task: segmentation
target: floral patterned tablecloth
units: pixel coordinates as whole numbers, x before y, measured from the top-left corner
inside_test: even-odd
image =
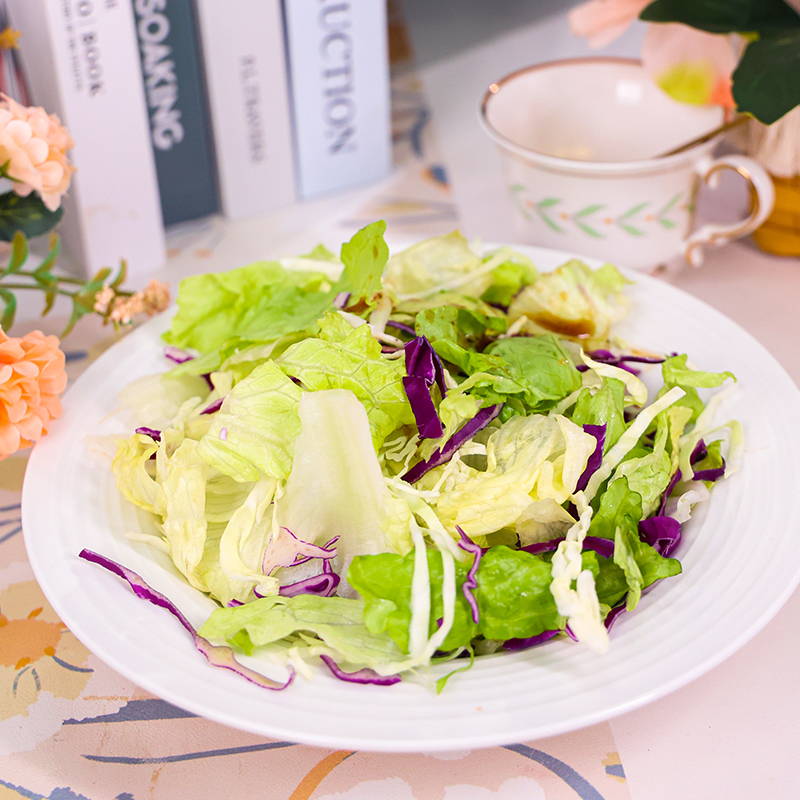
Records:
[[[143,800],[147,798],[280,798],[284,800],[374,800],[488,800],[541,799],[626,800],[631,797],[608,722],[567,735],[482,750],[441,753],[389,754],[329,750],[269,739],[232,729],[183,711],[146,692],[105,665],[74,637],[53,611],[34,578],[26,556],[20,517],[20,496],[27,455],[22,453],[0,462],[0,800],[19,798],[62,800]],[[380,217],[387,219],[392,237],[414,239],[445,232],[457,227],[458,213],[449,195],[446,168],[437,156],[428,107],[413,68],[401,20],[392,19],[395,172],[389,181],[338,201],[293,208],[258,226],[258,230],[281,231],[270,247],[290,246],[292,231],[303,225],[331,246],[348,237],[356,227]],[[245,253],[257,227],[232,228],[227,222],[216,219],[171,233],[171,263],[163,273],[167,278],[218,267],[219,259],[230,259],[231,240]],[[63,344],[71,383],[114,338],[109,330],[87,317]],[[58,331],[59,318],[39,322],[31,309],[16,326],[20,332],[37,327]]]

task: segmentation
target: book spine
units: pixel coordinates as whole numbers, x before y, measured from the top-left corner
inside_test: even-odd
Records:
[[[296,200],[291,125],[280,0],[196,0],[210,106],[222,208],[226,215],[233,218],[246,218],[260,215],[292,203]]]
[[[139,61],[131,0],[7,0],[11,23],[22,32],[19,46],[33,101],[59,116],[76,142],[70,158],[78,168],[64,202],[65,214],[59,230],[80,271],[88,275],[105,266],[115,266],[125,258],[132,279],[146,275],[165,263],[166,251],[159,196]]]
[[[289,60],[300,195],[305,199],[381,179],[391,170],[391,136],[386,3],[382,0],[322,0],[312,3],[307,0],[284,0],[287,45]]]
[[[133,0],[143,79],[148,107],[151,137],[156,167],[164,225],[169,225],[211,215],[219,210],[215,173],[215,160],[209,121],[193,0]]]

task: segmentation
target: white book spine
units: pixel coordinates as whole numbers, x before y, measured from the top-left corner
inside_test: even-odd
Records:
[[[279,0],[196,0],[209,98],[223,212],[231,218],[246,218],[260,215],[294,202],[296,198],[291,127],[281,5]]]
[[[115,267],[125,258],[133,284],[164,264],[167,255],[135,29],[132,0],[6,0],[12,26],[21,31],[20,47],[24,69],[34,103],[59,116],[77,143],[70,155],[77,169],[64,203],[65,213],[59,231],[79,268],[88,276],[104,266]],[[145,4],[153,0],[136,0]]]
[[[391,133],[386,4],[384,0],[284,0],[300,190],[303,199],[382,179],[391,170]]]

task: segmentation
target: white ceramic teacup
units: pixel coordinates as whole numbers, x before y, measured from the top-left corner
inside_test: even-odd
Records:
[[[653,83],[638,61],[614,58],[584,58],[533,65],[490,85],[480,107],[481,124],[503,153],[520,235],[525,242],[601,258],[626,267],[651,270],[684,258],[697,267],[702,261],[702,245],[718,246],[751,232],[767,218],[774,203],[774,187],[768,174],[752,159],[736,155],[715,159],[712,155],[716,138],[669,157],[660,155],[713,130],[723,123],[724,112],[720,107],[694,106],[675,102]],[[752,211],[747,219],[732,225],[708,224],[693,232],[695,198],[702,179],[714,186],[721,170],[733,169],[749,182]]]

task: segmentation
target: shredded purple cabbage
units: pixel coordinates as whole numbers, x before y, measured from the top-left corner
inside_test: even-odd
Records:
[[[227,603],[227,607],[236,607],[244,605],[244,603],[243,602],[236,599],[232,599]]]
[[[589,457],[584,471],[580,477],[576,486],[576,491],[585,489],[593,473],[600,467],[602,461],[607,425],[604,423],[600,425],[585,424],[582,426],[585,432],[593,436],[596,440],[596,445],[594,451]]]
[[[654,547],[659,554],[666,558],[677,548],[681,540],[681,527],[679,522],[673,517],[658,515],[640,521],[638,527],[640,539]]]
[[[172,345],[168,345],[164,349],[163,353],[166,358],[176,363],[180,364],[194,359],[195,357],[186,351]]]
[[[345,308],[350,298],[350,292],[341,292],[336,295],[333,302],[333,306],[338,309],[342,309]]]
[[[135,433],[137,434],[149,436],[152,439],[157,442],[161,442],[161,431],[147,427],[140,427],[135,429]]]
[[[561,631],[557,629],[544,632],[535,636],[521,639],[516,638],[505,641],[503,647],[508,650],[523,650],[541,644],[558,635]]]
[[[401,477],[408,483],[414,483],[432,469],[448,462],[459,448],[468,441],[477,433],[488,425],[500,414],[503,404],[501,403],[481,409],[477,414],[448,439],[442,448],[437,449],[427,461],[418,462]]]
[[[666,359],[663,357],[648,357],[628,355],[615,355],[609,351],[604,349],[587,352],[588,356],[597,362],[621,368],[635,375],[640,374],[638,369],[628,366],[628,362],[635,363],[644,363],[648,364],[663,363]]]
[[[572,630],[568,622],[567,622],[565,626],[565,631],[566,633],[572,641],[577,642],[579,641],[578,638]]]
[[[668,499],[675,487],[682,479],[682,474],[680,469],[677,469],[670,481],[662,496],[662,501],[659,512],[659,516],[663,516],[665,513],[666,504]]]
[[[477,573],[480,561],[483,553],[482,548],[469,538],[459,526],[455,526],[461,538],[456,544],[463,550],[474,555],[473,563],[468,572],[467,577],[462,585],[462,590],[465,598],[471,609],[473,622],[478,625],[480,619],[478,603],[472,591],[477,589]]]
[[[605,617],[604,624],[607,630],[610,631],[612,627],[621,614],[626,611],[626,603],[624,599],[620,604],[612,608]]]
[[[606,538],[593,536],[586,536],[583,541],[582,548],[588,550],[592,550],[606,558],[612,558],[614,551],[614,541]],[[558,546],[567,537],[561,537],[551,540],[537,543],[518,548],[521,550],[529,553],[535,555],[556,550]]]
[[[697,481],[709,481],[713,482],[723,477],[725,473],[726,464],[723,457],[721,466],[716,468],[694,471],[692,480]],[[702,461],[709,454],[703,439],[700,439],[694,449],[690,457],[690,463],[693,465]]]
[[[336,549],[329,550],[301,539],[286,527],[280,527],[276,535],[271,537],[264,551],[262,558],[262,571],[264,575],[269,575],[275,568],[295,566],[312,558],[330,559],[335,557],[337,553]]]
[[[204,409],[201,411],[201,415],[214,413],[220,409],[224,398],[219,398],[210,404]]]
[[[308,594],[323,597],[329,597],[333,595],[341,581],[338,573],[323,571],[323,573],[289,584],[280,586],[279,593],[281,596],[292,597],[303,594]],[[327,564],[327,560],[323,563]]]
[[[387,321],[387,327],[392,327],[405,333],[413,337],[417,336],[416,335],[416,330],[411,326],[391,319]]]
[[[444,428],[439,417],[434,403],[430,393],[430,387],[423,378],[414,376],[403,376],[403,385],[414,415],[419,435],[422,438],[435,439],[441,437],[444,433]]]
[[[401,676],[397,674],[386,676],[382,676],[373,670],[368,668],[364,668],[355,672],[349,673],[344,671],[338,666],[334,660],[325,654],[321,654],[320,657],[336,678],[343,681],[365,685],[371,684],[372,685],[385,686],[394,685],[402,680]]]
[[[323,559],[323,567],[329,566],[328,559],[332,559],[336,557],[338,551],[333,547],[338,541],[340,537],[337,535],[324,544],[323,544],[321,549],[329,555],[315,556],[297,556],[295,561],[289,566],[297,566],[306,563],[314,558],[318,557]]]
[[[703,460],[707,455],[707,449],[703,439],[701,438],[695,446],[690,457],[690,463],[693,465],[698,462]]]
[[[446,393],[443,364],[427,339],[420,335],[404,346],[406,374],[403,378],[403,384],[417,424],[419,435],[423,438],[440,438],[444,433],[444,429],[437,413],[430,391],[435,383],[439,388],[442,398]]]
[[[136,596],[167,610],[175,616],[191,636],[198,651],[204,655],[211,665],[233,671],[258,686],[273,690],[281,690],[287,688],[293,681],[296,672],[291,670],[288,680],[282,684],[272,680],[244,666],[237,661],[231,648],[227,646],[217,646],[200,636],[188,620],[166,596],[150,587],[138,574],[110,559],[87,549],[80,551],[79,557],[103,567],[127,581]]]
[[[720,467],[703,470],[695,471],[692,479],[695,481],[708,481],[715,482],[724,476],[726,467],[724,459]]]

